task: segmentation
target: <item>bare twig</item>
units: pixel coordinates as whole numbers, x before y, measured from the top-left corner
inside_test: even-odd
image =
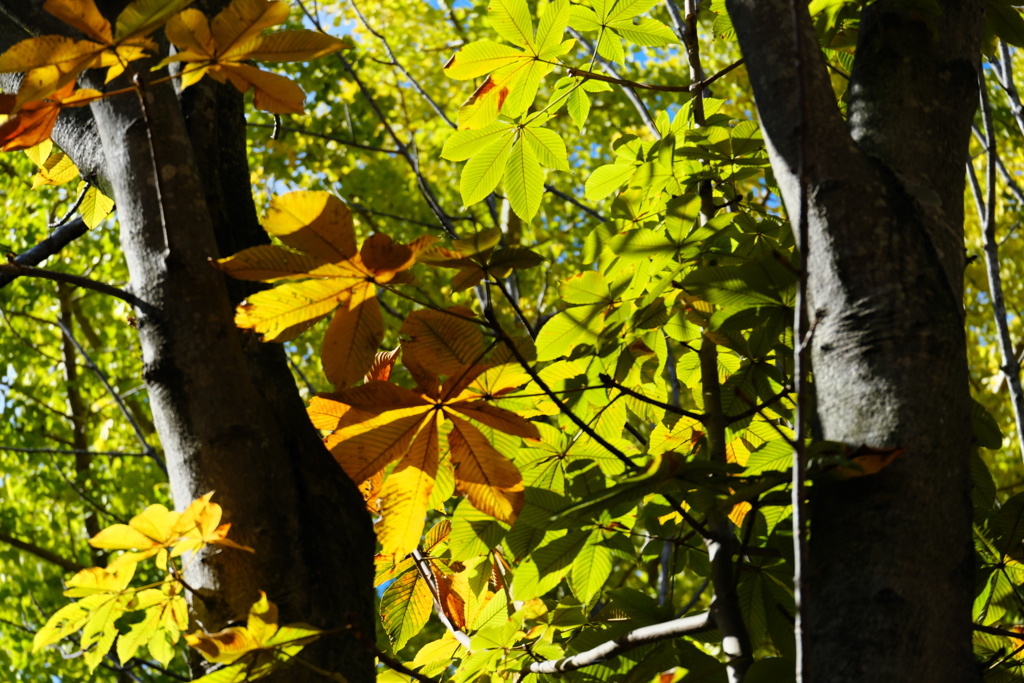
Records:
[[[144,450],[157,464],[163,472],[167,472],[165,463],[160,458],[155,449],[147,441],[144,433],[119,394],[110,383],[106,375],[71,333],[69,329],[59,320],[48,320],[24,313],[12,313],[46,324],[54,325],[60,328],[62,332],[72,343],[85,361],[87,366],[100,380],[110,395],[117,404],[125,418],[131,426]]]
[[[15,261],[10,261],[0,265],[0,276],[7,275],[13,279],[20,276],[36,277],[69,284],[88,289],[117,298],[143,311],[151,311],[151,306],[132,294],[114,286],[85,277],[43,269],[25,265],[21,265]]]
[[[807,165],[807,103],[801,20],[807,12],[806,5],[796,0],[790,0],[799,117],[797,123],[799,142],[797,152],[798,202],[797,245],[799,253],[799,276],[794,315],[794,385],[796,400],[791,498],[793,535],[794,569],[793,577],[795,606],[794,631],[796,654],[795,681],[799,683],[810,679],[809,660],[804,631],[807,616],[803,582],[806,575],[807,544],[805,498],[805,440],[808,387],[807,381],[808,345],[802,343],[809,325],[807,306],[809,246],[808,195],[810,176]],[[817,54],[817,44],[812,47]]]
[[[76,448],[62,449],[32,448],[14,447],[0,445],[0,451],[31,453],[79,455],[80,454],[94,456],[123,457],[151,457],[149,453],[139,452],[103,451],[96,451],[85,449],[74,449]]]
[[[997,165],[996,144],[992,113],[987,94],[984,72],[980,71],[979,76],[981,107],[987,151],[987,196],[982,200],[979,184],[972,164],[968,162],[970,182],[982,227],[983,247],[989,283],[989,289],[1002,359],[1002,372],[1006,378],[1016,423],[1021,454],[1024,458],[1024,394],[1020,379],[1020,365],[1014,353],[1014,346],[1010,334],[999,263],[999,247],[996,237],[996,183]]]
[[[14,257],[13,263],[20,266],[35,266],[52,256],[58,253],[68,244],[88,232],[88,228],[80,217],[59,227],[46,238],[33,247]],[[0,277],[0,288],[8,284],[20,275],[9,273],[2,273]]]
[[[86,568],[74,560],[70,560],[60,556],[53,552],[26,541],[19,539],[0,530],[0,541],[20,550],[27,552],[50,563],[69,571],[76,572]]]
[[[367,30],[381,41],[393,66],[400,70],[407,80],[437,114],[451,127],[455,127],[455,125],[440,106],[398,60],[396,55],[385,36],[372,28],[354,0],[349,0],[357,16]]]
[[[290,132],[297,133],[337,143],[345,146],[363,150],[391,154],[401,154],[400,150],[393,148],[388,148],[369,145],[326,134],[309,131],[304,129],[286,126],[282,126],[276,127],[271,124],[267,124],[247,122],[247,126],[251,127],[276,129],[280,132]]]
[[[706,416],[701,414],[691,412],[669,403],[664,402],[648,397],[641,393],[623,385],[617,382],[610,376],[604,373],[600,373],[598,377],[605,387],[615,389],[620,392],[650,405],[655,406],[673,414],[687,417],[702,422],[705,420]]]
[[[605,661],[637,647],[646,644],[711,630],[715,627],[709,612],[636,629],[619,638],[605,642],[594,648],[565,658],[532,663],[526,668],[527,672],[537,674],[553,674],[577,670],[581,668]]]

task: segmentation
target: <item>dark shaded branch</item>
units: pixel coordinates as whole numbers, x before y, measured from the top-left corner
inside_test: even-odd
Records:
[[[20,276],[36,277],[69,284],[88,289],[117,298],[141,310],[149,310],[150,306],[139,298],[117,287],[85,277],[18,264],[16,260],[0,265],[0,277],[7,275],[12,280]]]
[[[550,660],[530,663],[525,672],[539,674],[553,674],[575,670],[605,661],[637,647],[650,643],[689,635],[711,630],[715,627],[709,611],[704,613],[636,629],[619,638],[609,641],[589,650],[557,660]]]
[[[641,468],[621,451],[601,436],[564,403],[539,375],[501,326],[496,317],[492,308],[488,307],[484,312],[492,330],[506,346],[532,380],[559,408],[572,422],[588,436],[627,466],[631,470],[636,471]]]
[[[0,451],[28,453],[40,453],[76,455],[82,454],[94,456],[123,457],[151,457],[150,453],[140,452],[98,451],[71,448],[67,449],[56,449],[36,448],[14,447],[0,445]]]
[[[612,388],[622,393],[637,399],[647,404],[655,406],[673,414],[687,417],[698,421],[703,422],[706,416],[701,414],[691,412],[672,404],[663,402],[646,396],[639,392],[622,385],[614,380],[611,376],[601,373],[598,377],[606,388]]]
[[[1016,639],[1022,639],[1024,636],[1024,632],[1013,631],[1004,627],[990,626],[979,624],[973,624],[972,627],[974,631],[986,633],[993,635],[1013,638]]]
[[[585,205],[573,196],[559,190],[550,184],[545,184],[545,190],[550,193],[572,204],[601,222],[607,222],[607,220],[602,214],[591,208]]]
[[[0,530],[0,541],[20,550],[27,552],[37,557],[62,568],[68,571],[76,572],[86,568],[82,565],[75,561],[64,558],[51,551],[47,550],[29,542],[18,539]]]
[[[660,92],[684,92],[691,93],[703,90],[717,80],[743,64],[743,60],[741,59],[726,67],[709,78],[697,80],[688,85],[676,86],[649,84],[633,81],[616,76],[607,76],[583,69],[572,67],[565,67],[570,76],[582,77],[587,80],[595,80],[618,85],[630,89],[639,89]]]
[[[769,407],[787,395],[791,391],[787,390],[783,390],[760,404],[753,406],[748,410],[725,418],[727,423],[730,424],[740,421],[758,414],[764,409]]]
[[[59,252],[70,243],[88,232],[88,228],[80,217],[59,227],[46,238],[21,254],[14,257],[13,264],[20,266],[35,266]],[[20,275],[9,273],[1,273],[0,278],[0,288],[4,287]]]

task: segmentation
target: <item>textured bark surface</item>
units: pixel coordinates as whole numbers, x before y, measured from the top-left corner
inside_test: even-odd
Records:
[[[967,681],[981,679],[973,664],[970,624],[973,591],[969,460],[970,408],[962,302],[964,165],[975,106],[984,1],[939,1],[944,13],[929,24],[878,2],[863,12],[857,55],[849,88],[848,122],[842,121],[806,10],[800,9],[802,54],[798,61],[789,0],[729,0],[728,6],[746,57],[748,68],[773,167],[794,225],[800,190],[796,169],[803,149],[808,177],[808,290],[811,320],[818,316],[811,352],[821,436],[856,447],[906,448],[906,454],[878,475],[836,483],[815,483],[811,501],[810,565],[807,580],[809,681]],[[802,77],[805,104],[797,99]]]
[[[137,315],[150,403],[166,458],[174,499],[179,509],[207,491],[214,490],[236,541],[255,547],[256,555],[230,550],[208,552],[190,566],[187,579],[204,597],[193,602],[203,626],[211,632],[243,617],[262,589],[280,606],[282,622],[303,621],[325,629],[353,627],[307,648],[301,656],[356,683],[374,680],[373,653],[351,633],[374,634],[373,533],[359,492],[325,449],[307,417],[280,346],[263,344],[233,327],[233,306],[246,292],[208,265],[208,259],[267,240],[257,220],[248,178],[242,98],[228,87],[202,83],[180,98],[170,83],[145,90],[145,107],[134,94],[94,103],[86,116],[63,118],[54,138],[83,169],[94,169],[117,203],[122,244],[129,267],[132,291],[155,308],[151,315]],[[0,37],[55,30],[38,10],[42,2],[0,1]],[[322,680],[318,674],[293,666],[272,679],[290,681]]]

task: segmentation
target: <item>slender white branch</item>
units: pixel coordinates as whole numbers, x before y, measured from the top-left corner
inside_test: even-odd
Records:
[[[528,673],[543,674],[552,674],[571,671],[602,662],[642,645],[658,641],[675,638],[713,629],[714,625],[709,611],[701,614],[695,615],[636,629],[619,638],[605,642],[594,648],[565,658],[531,663],[527,669]]]

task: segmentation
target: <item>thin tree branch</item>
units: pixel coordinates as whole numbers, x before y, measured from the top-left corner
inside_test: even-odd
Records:
[[[601,222],[607,222],[607,219],[600,213],[592,208],[587,206],[582,203],[575,197],[556,188],[550,184],[545,184],[545,190],[550,193],[572,204]]]
[[[314,132],[299,128],[284,126],[280,126],[276,130],[287,132],[291,132],[305,135],[337,143],[345,146],[363,150],[391,154],[401,154],[400,150],[393,148],[388,148],[369,145],[349,140],[326,134]],[[247,126],[252,127],[275,129],[275,125],[251,122],[247,122]]]
[[[990,626],[979,624],[972,624],[973,631],[987,633],[992,635],[1008,637],[1016,639],[1020,639],[1024,638],[1024,632],[1012,631],[1005,627]]]
[[[993,65],[998,80],[1006,93],[1011,112],[1022,133],[1024,133],[1024,104],[1023,106],[1013,78],[1013,66],[1012,55],[1009,45],[1004,41],[1000,41],[1000,60],[990,60]]]
[[[125,418],[131,426],[144,450],[157,464],[163,472],[167,473],[166,466],[153,447],[147,441],[144,433],[119,394],[110,383],[106,375],[74,337],[69,329],[59,320],[51,321],[24,313],[14,313],[16,314],[43,323],[57,326],[76,348],[78,352],[86,362],[87,366],[101,381],[110,395],[117,404]]]
[[[494,313],[493,308],[489,307],[484,311],[485,316],[494,332],[514,356],[524,370],[539,387],[579,429],[632,470],[636,471],[641,468],[621,451],[601,436],[559,399],[557,395],[539,375],[501,326]]]
[[[384,35],[380,33],[372,28],[354,0],[350,0],[353,9],[365,28],[373,35],[379,39],[383,45],[391,61],[392,65],[399,69],[412,86],[425,100],[432,109],[451,127],[455,127],[455,125],[438,104],[398,60],[396,55]]]
[[[85,277],[43,269],[25,265],[21,265],[15,261],[11,261],[0,265],[0,278],[4,275],[10,276],[11,280],[20,276],[36,277],[69,284],[88,289],[117,298],[143,311],[150,311],[151,307],[139,298],[117,287]]]
[[[727,661],[727,676],[730,683],[741,683],[753,660],[753,649],[737,595],[733,557],[737,544],[731,521],[723,511],[713,509],[707,515],[708,535],[703,538],[709,556],[710,574],[715,595],[710,607],[710,612],[723,636],[722,645]],[[727,461],[726,446],[726,421],[722,403],[717,344],[705,336],[698,352],[701,375],[701,387],[705,417],[702,421],[710,461],[724,465]],[[685,42],[691,83],[703,81],[703,71],[697,33],[697,0],[684,0]],[[712,219],[716,211],[711,183],[703,180],[698,189],[701,204],[700,219],[702,224]],[[692,108],[695,127],[700,128],[706,124],[702,87],[693,92]]]
[[[634,648],[650,643],[702,632],[716,628],[709,611],[701,614],[690,616],[636,629],[619,638],[605,642],[594,648],[565,658],[530,663],[525,672],[537,674],[554,674],[572,671],[608,660]]]
[[[691,93],[701,91],[719,79],[743,64],[743,60],[739,59],[710,77],[699,79],[686,86],[671,86],[641,83],[616,76],[608,76],[575,67],[565,67],[570,76],[577,76],[589,80],[595,80],[618,85],[630,89],[639,89],[660,92],[686,92]]]
[[[82,190],[78,195],[74,203],[68,209],[63,216],[48,225],[51,230],[59,228],[69,223],[81,206],[89,189],[92,187],[92,183],[86,182]]]
[[[786,396],[791,392],[787,389],[784,390],[771,397],[762,403],[754,406],[748,410],[731,416],[726,416],[726,424],[732,424],[758,414],[764,409],[769,407]]]
[[[984,200],[981,195],[979,184],[972,164],[968,162],[970,182],[982,226],[983,248],[989,282],[989,290],[1002,360],[1002,371],[1007,381],[1017,428],[1019,445],[1024,458],[1024,394],[1020,379],[1020,365],[1015,355],[1013,342],[1010,334],[1001,276],[999,257],[999,247],[996,237],[996,188],[997,160],[995,134],[991,109],[987,94],[984,72],[979,71],[980,104],[984,126],[987,151],[987,192]]]
[[[801,31],[801,12],[806,13],[806,6],[796,0],[790,0],[797,106],[796,172],[798,184],[797,244],[799,257],[799,276],[794,315],[794,387],[796,394],[791,499],[794,555],[793,568],[794,601],[795,605],[794,630],[796,656],[795,677],[796,683],[803,683],[810,678],[808,650],[803,628],[807,622],[807,606],[804,597],[804,578],[806,574],[807,542],[805,496],[806,459],[805,444],[806,418],[808,395],[807,373],[809,344],[803,343],[809,324],[807,309],[809,248],[808,190],[810,179],[807,162],[809,121],[808,89],[803,50],[803,35]],[[817,53],[817,44],[812,47]]]
[[[67,449],[54,449],[13,447],[0,445],[0,451],[28,453],[40,453],[77,455],[81,454],[95,456],[122,457],[152,457],[149,453],[139,452],[97,451],[71,448]]]
[[[37,557],[62,568],[68,571],[76,572],[86,568],[84,566],[75,561],[64,558],[51,551],[47,550],[29,542],[18,539],[0,530],[0,541],[20,550],[27,552]]]
[[[19,266],[35,266],[59,252],[70,243],[88,232],[88,228],[80,217],[66,224],[59,227],[46,238],[33,247],[18,255],[13,258],[13,263]],[[4,287],[20,275],[5,273],[0,275],[0,288]]]
[[[706,419],[706,415],[691,412],[672,404],[663,402],[646,396],[639,392],[625,386],[617,382],[610,376],[604,373],[601,373],[597,376],[606,388],[612,388],[643,402],[665,410],[670,413],[690,418],[702,422]]]

